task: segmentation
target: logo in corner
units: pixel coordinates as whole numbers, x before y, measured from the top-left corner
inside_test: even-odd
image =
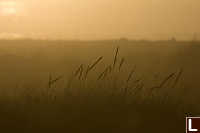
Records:
[[[186,117],[186,133],[200,133],[200,117]]]

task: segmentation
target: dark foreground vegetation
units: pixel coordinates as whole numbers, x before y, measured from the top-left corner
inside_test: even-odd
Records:
[[[44,83],[44,86],[29,86],[17,84],[14,89],[9,89],[2,85],[0,105],[0,132],[5,133],[73,133],[162,133],[180,133],[185,131],[185,117],[187,116],[200,114],[200,110],[198,104],[199,99],[198,94],[199,93],[197,84],[198,80],[198,74],[192,75],[194,79],[187,79],[191,77],[189,73],[197,73],[198,64],[191,70],[190,68],[193,63],[188,56],[190,52],[185,51],[186,46],[165,46],[156,46],[157,49],[164,47],[168,54],[164,55],[165,58],[159,57],[158,58],[164,59],[164,69],[160,69],[158,60],[154,61],[154,56],[159,56],[159,54],[148,54],[148,48],[153,44],[138,46],[130,46],[130,44],[123,44],[127,47],[136,49],[138,57],[130,56],[126,56],[121,47],[121,42],[117,45],[110,42],[113,46],[111,52],[106,52],[106,50],[100,54],[98,50],[91,48],[90,53],[93,57],[87,55],[89,60],[80,61],[79,58],[72,57],[73,54],[81,58],[81,53],[70,52],[70,57],[65,55],[63,59],[77,60],[77,64],[68,69],[68,73],[59,65],[52,66],[49,62],[45,62],[46,66],[42,66],[42,58],[48,57],[40,54],[33,56],[32,60],[37,57],[38,64],[45,68],[40,70],[35,62],[34,69],[30,65],[23,62],[21,66],[16,64],[17,68],[10,68],[13,63],[8,61],[11,59],[2,60],[2,66],[1,67],[3,75],[9,72],[10,77],[25,78],[31,78],[27,75],[22,77],[23,73],[27,73],[28,70],[34,70],[30,72],[38,84]],[[147,59],[143,62],[153,63],[153,70],[148,64],[143,75],[140,68],[135,62],[143,64],[142,59]],[[198,57],[196,51],[200,50],[199,46],[192,44],[186,47],[193,52],[190,53],[194,57]],[[146,48],[145,57],[140,57],[138,53],[142,52],[139,47]],[[44,81],[41,80],[40,73],[48,71]],[[55,62],[55,57],[51,54],[51,59],[45,58]],[[146,73],[146,69],[151,71],[152,75]],[[172,61],[173,66],[166,62],[168,60]],[[84,46],[78,46],[81,47],[84,53]],[[13,80],[7,81],[13,84]],[[131,50],[127,48],[126,53]],[[177,47],[182,49],[177,51]],[[1,80],[6,80],[2,76]],[[58,55],[60,54],[57,48]],[[110,57],[110,60],[105,60]],[[61,61],[64,66],[65,64]],[[54,72],[59,69],[56,73]],[[167,64],[170,66],[165,66]],[[194,80],[197,82],[192,82]]]

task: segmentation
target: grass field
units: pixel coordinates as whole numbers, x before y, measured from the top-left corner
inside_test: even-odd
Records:
[[[134,133],[154,133],[185,132],[185,116],[200,115],[200,108],[198,107],[199,97],[200,62],[198,60],[200,56],[200,47],[199,42],[152,41],[127,41],[123,40],[119,41],[61,41],[9,40],[1,40],[0,43],[0,108],[0,130],[4,133],[10,132],[29,133],[60,133],[64,132],[75,133]]]

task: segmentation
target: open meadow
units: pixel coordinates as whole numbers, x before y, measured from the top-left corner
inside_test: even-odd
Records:
[[[61,133],[65,132],[70,133],[151,133],[178,133],[185,132],[185,116],[200,115],[199,97],[200,93],[200,60],[200,47],[199,42],[169,41],[130,41],[122,39],[120,40],[98,41],[59,41],[25,40],[0,40],[0,132],[5,133]]]

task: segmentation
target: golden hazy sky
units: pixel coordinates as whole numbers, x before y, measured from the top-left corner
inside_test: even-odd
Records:
[[[55,38],[78,39],[103,39],[124,37],[135,38],[142,38],[157,39],[168,38],[172,36],[176,36],[180,38],[192,38],[193,33],[200,33],[200,0],[0,0],[0,37],[23,37],[46,38],[50,38],[55,39]]]

